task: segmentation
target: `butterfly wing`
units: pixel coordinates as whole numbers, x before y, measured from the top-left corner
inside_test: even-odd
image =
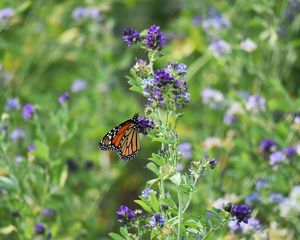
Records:
[[[116,151],[119,155],[121,159],[127,160],[133,158],[139,150],[140,146],[138,134],[138,127],[136,123],[137,119],[137,115],[132,119],[128,120],[122,123],[108,132],[99,143],[99,148],[102,150],[112,150]]]
[[[136,125],[135,125],[132,127],[127,129],[121,142],[118,151],[118,153],[121,159],[128,160],[134,158],[137,153],[139,152],[140,148],[139,136],[138,133],[139,133]]]

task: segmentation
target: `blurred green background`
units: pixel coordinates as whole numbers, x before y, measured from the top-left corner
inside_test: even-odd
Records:
[[[9,116],[8,133],[18,126],[26,131],[25,139],[14,144],[8,143],[6,160],[1,159],[0,176],[13,176],[17,179],[19,189],[4,193],[0,201],[0,239],[17,239],[21,236],[31,239],[34,222],[46,222],[48,231],[57,239],[105,239],[106,234],[119,228],[115,213],[120,204],[125,204],[133,208],[138,207],[133,203],[152,175],[145,167],[149,156],[160,148],[146,137],[142,137],[142,150],[136,159],[126,162],[120,161],[115,153],[98,151],[98,142],[107,131],[121,122],[132,117],[137,112],[143,115],[145,99],[133,92],[129,92],[126,76],[137,58],[145,58],[147,54],[134,47],[128,47],[122,41],[122,32],[125,27],[131,26],[141,31],[154,24],[159,25],[169,40],[156,68],[161,68],[170,61],[182,62],[188,66],[188,79],[191,95],[191,101],[178,127],[180,138],[193,144],[193,159],[206,154],[219,158],[219,167],[203,179],[198,189],[200,194],[194,198],[190,215],[197,216],[219,198],[232,194],[237,201],[242,201],[253,189],[257,179],[265,177],[273,182],[272,189],[288,195],[291,187],[300,182],[299,174],[293,172],[300,165],[286,167],[274,172],[260,156],[259,141],[266,137],[273,138],[283,147],[296,142],[300,130],[291,129],[291,118],[274,119],[274,112],[289,113],[299,111],[299,33],[300,19],[297,8],[291,8],[293,20],[286,16],[292,1],[276,0],[188,1],[171,0],[151,1],[125,0],[98,1],[94,0],[78,1],[33,1],[1,0],[0,9],[11,7],[15,13],[6,20],[3,16],[0,22],[0,105],[4,113],[7,99],[17,96],[22,104],[33,103],[37,109],[37,118],[30,122],[23,121],[21,111],[8,112]],[[258,93],[267,100],[267,111],[260,116],[252,118],[248,113],[243,115],[237,124],[230,126],[223,123],[223,116],[226,109],[215,111],[202,103],[201,92],[206,87],[216,88],[224,94],[228,102],[235,101],[242,102],[239,92]],[[281,239],[297,234],[297,227],[293,225],[297,218],[289,221],[270,216],[268,208],[258,207],[255,212],[267,228],[273,221],[290,230]],[[230,26],[207,31],[201,27],[201,20],[211,17],[212,8],[228,19]],[[216,38],[225,39],[231,46],[231,53],[221,58],[214,57],[209,51],[209,43]],[[257,45],[257,49],[251,54],[240,50],[240,41],[250,37]],[[70,91],[71,84],[78,79],[86,80],[86,88],[78,93]],[[57,98],[65,91],[71,92],[66,109],[57,103]],[[207,147],[204,143],[208,137],[217,137],[222,145]],[[50,219],[42,215],[43,208],[55,208],[56,216]],[[222,236],[233,240],[235,235],[229,235],[227,226],[211,237]],[[28,153],[27,146],[34,142],[39,147],[33,157]],[[91,8],[89,13],[81,15],[75,10],[79,7]],[[16,165],[14,158],[21,155],[23,160]],[[187,159],[182,166],[190,165]],[[40,124],[40,132],[36,131]]]

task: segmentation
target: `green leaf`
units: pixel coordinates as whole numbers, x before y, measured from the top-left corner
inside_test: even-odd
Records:
[[[63,171],[61,172],[59,184],[60,187],[64,187],[65,184],[67,180],[68,176],[68,171],[67,167],[64,167]]]
[[[112,232],[108,234],[113,240],[126,240],[126,238],[124,238],[118,234]]]
[[[49,159],[49,147],[44,143],[40,141],[37,140],[35,141],[34,142],[36,149],[34,151],[35,155],[40,158],[45,159]]]
[[[163,160],[158,154],[155,154],[153,153],[151,158],[148,159],[152,161],[159,166],[163,166],[164,161]]]
[[[158,167],[153,163],[151,162],[146,165],[148,169],[154,173],[158,176],[159,176],[159,171]]]
[[[4,176],[0,176],[0,188],[4,189],[8,191],[14,191],[18,190],[19,186],[19,183],[17,179],[13,176],[12,176],[9,178]]]
[[[161,138],[159,137],[155,138],[154,139],[153,137],[152,142],[159,142],[167,144],[173,144],[174,142],[174,140]]]
[[[149,203],[154,210],[155,212],[159,212],[160,208],[159,210],[159,202],[155,194],[155,193],[152,192],[148,198]]]
[[[181,174],[178,172],[171,177],[170,178],[171,181],[178,186],[180,185],[181,181]]]
[[[135,200],[134,202],[141,206],[144,210],[150,213],[152,213],[153,212],[150,206],[146,205],[148,204],[140,200]]]
[[[125,238],[129,235],[128,234],[127,228],[124,227],[120,227],[120,232]]]
[[[143,91],[141,87],[135,86],[133,86],[129,88],[132,92],[133,91],[137,92],[141,94],[143,94]]]

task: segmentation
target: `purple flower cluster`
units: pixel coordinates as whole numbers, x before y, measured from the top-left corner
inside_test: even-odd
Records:
[[[128,28],[124,29],[122,38],[125,43],[127,43],[128,46],[132,46],[134,44],[138,43],[141,39],[139,32],[133,28]]]
[[[277,192],[273,192],[269,197],[269,201],[272,203],[281,203],[284,199],[283,195],[282,194]]]
[[[287,159],[293,159],[297,152],[295,147],[291,146],[286,147],[283,151],[279,151],[278,149],[278,145],[274,140],[270,139],[263,139],[260,143],[260,149],[262,153],[263,153],[265,157],[269,158],[269,164],[272,166],[274,166],[282,162],[283,162]]]
[[[147,30],[147,34],[144,38],[144,43],[149,50],[154,50],[161,51],[166,43],[167,39],[164,34],[160,31],[160,27],[155,25],[153,25]],[[129,46],[131,46],[136,43],[141,42],[142,38],[140,34],[136,29],[132,28],[125,28],[123,32],[122,38],[125,43]]]
[[[135,221],[137,216],[135,212],[126,206],[122,205],[121,205],[116,213],[117,215],[118,220],[120,223],[124,223],[125,224],[130,222],[134,222]]]
[[[23,107],[23,119],[26,120],[27,120],[31,119],[35,111],[35,108],[33,104],[27,103],[29,104],[25,104]]]
[[[70,96],[68,92],[66,92],[62,93],[59,97],[58,100],[57,100],[59,104],[63,104],[65,102],[70,99]]]
[[[217,158],[214,158],[210,160],[209,163],[211,169],[215,168],[216,164],[217,166],[218,160]]]
[[[269,154],[277,149],[277,144],[274,140],[270,139],[263,139],[260,143],[260,148],[261,152],[265,154]]]
[[[72,15],[74,20],[79,21],[85,19],[97,20],[100,19],[100,10],[96,7],[78,7],[73,10]]]
[[[248,219],[251,217],[250,215],[252,211],[253,210],[250,210],[248,206],[243,204],[244,205],[234,205],[231,210],[231,212],[230,212],[233,217],[237,217],[235,218],[240,222],[248,223]]]
[[[153,50],[158,50],[158,51],[162,50],[167,41],[166,37],[164,35],[160,30],[160,27],[155,25],[153,25],[148,29],[147,34],[145,39],[145,43],[147,47]]]
[[[159,226],[159,227],[163,227],[165,222],[166,222],[164,218],[160,214],[156,214],[151,218],[150,223],[150,225],[154,227]]]
[[[26,134],[25,133],[22,129],[18,128],[16,128],[10,133],[9,137],[11,141],[12,140],[15,144],[18,140],[25,138]]]
[[[216,57],[219,57],[225,54],[227,54],[231,51],[231,47],[229,43],[221,39],[213,39],[208,48],[211,53]]]
[[[145,135],[147,135],[149,130],[152,129],[154,129],[154,121],[152,119],[148,119],[144,117],[138,117],[137,122],[138,127],[140,132],[141,133]]]
[[[210,13],[208,18],[204,19],[201,22],[201,26],[202,24],[203,29],[207,31],[212,29],[214,30],[218,30],[223,28],[227,28],[231,25],[230,24],[227,18],[221,15],[214,9],[210,9],[209,13]]]
[[[299,12],[300,12],[300,2],[297,0],[290,0],[288,3],[288,4],[285,11],[285,16],[286,20],[290,22],[294,21],[294,20]]]
[[[28,151],[34,151],[36,148],[35,144],[30,144],[27,148]]]
[[[191,143],[187,142],[184,142],[178,145],[178,151],[182,154],[183,158],[189,160],[187,159],[191,159],[193,154],[192,151],[192,147]]]
[[[141,194],[144,198],[146,198],[152,194],[152,193],[156,194],[156,191],[155,191],[151,189],[147,188],[143,190]]]
[[[246,103],[246,109],[251,112],[251,113],[256,114],[263,112],[266,110],[266,101],[263,97],[256,94],[250,95]]]
[[[86,81],[84,80],[77,79],[79,80],[76,80],[72,83],[71,88],[71,92],[79,92],[85,89],[86,87]]]
[[[297,154],[297,152],[295,148],[296,147],[288,146],[290,147],[286,147],[283,152],[284,152],[284,153],[286,157],[291,159],[292,158]]]
[[[269,164],[272,166],[274,166],[280,163],[285,161],[286,157],[285,156],[282,152],[278,151],[277,151],[273,153],[269,156]]]
[[[15,14],[13,9],[9,7],[7,7],[0,10],[0,21],[5,21],[14,16]]]
[[[268,186],[269,184],[268,180],[263,178],[261,178],[257,180],[255,187],[257,191],[258,191]]]
[[[146,78],[150,70],[150,67],[145,60],[141,59],[137,59],[136,62],[131,69],[132,70],[133,70],[138,77],[142,78]]]
[[[248,206],[244,204],[240,205],[236,205],[232,203],[228,203],[224,208],[224,210],[230,213],[231,215],[232,216],[236,218],[237,222],[238,223],[245,222],[243,223],[248,223],[248,220],[251,216],[252,209],[251,211]]]
[[[34,232],[37,234],[44,234],[46,229],[45,230],[45,225],[42,223],[35,223],[34,226]]]
[[[20,108],[20,102],[18,98],[9,98],[6,103],[5,106],[5,110],[8,111],[15,110],[19,110]]]
[[[149,102],[152,107],[156,107],[166,108],[167,103],[171,104],[173,108],[181,108],[185,107],[190,100],[190,96],[186,80],[186,65],[173,62],[168,65],[166,69],[159,70],[154,72],[154,77],[146,79],[142,84],[143,92],[146,97],[147,97]]]
[[[262,201],[260,196],[259,193],[255,192],[252,193],[245,198],[245,201],[247,205],[252,206],[256,204],[256,203],[260,203]]]

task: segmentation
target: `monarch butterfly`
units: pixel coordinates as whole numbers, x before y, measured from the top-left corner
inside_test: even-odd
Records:
[[[109,131],[102,139],[99,143],[99,148],[104,151],[108,150],[112,150],[117,152],[121,159],[126,160],[133,159],[140,149],[139,133],[138,118],[137,113],[133,118],[126,121],[117,126]]]

